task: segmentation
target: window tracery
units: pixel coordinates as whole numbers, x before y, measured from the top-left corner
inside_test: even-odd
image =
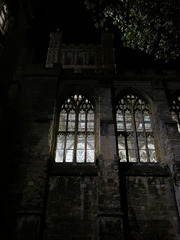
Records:
[[[119,156],[121,162],[157,162],[155,150],[153,131],[152,130],[151,118],[148,107],[144,101],[136,96],[131,94],[128,94],[121,98],[118,103],[116,107],[116,127],[117,131],[118,151]]]
[[[94,118],[94,108],[90,101],[84,96],[80,95],[74,95],[67,99],[61,107],[59,121],[59,125],[57,137],[56,151],[55,162],[64,163],[62,162],[71,163],[75,162],[78,163],[94,163],[95,153]]]
[[[176,122],[177,122],[178,131],[180,132],[180,94],[176,94],[173,98],[171,102],[171,108],[170,106],[171,115],[172,119]]]

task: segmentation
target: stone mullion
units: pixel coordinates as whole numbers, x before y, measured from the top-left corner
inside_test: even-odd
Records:
[[[129,162],[129,158],[128,147],[127,140],[128,134],[126,128],[125,114],[124,105],[123,106],[123,110],[122,108],[123,113],[123,117],[124,131],[125,146],[126,155],[127,161],[128,162]]]
[[[134,137],[135,152],[136,156],[136,162],[140,162],[139,150],[138,143],[138,137],[136,128],[135,113],[134,107],[133,106],[131,114],[132,120],[133,133]]]
[[[85,157],[84,161],[87,162],[87,135],[88,137],[87,128],[87,117],[88,113],[89,112],[85,111],[85,150],[84,148],[85,152]]]
[[[145,125],[143,112],[142,105],[141,106],[141,117],[143,125],[143,133],[145,142],[146,152],[148,162],[150,162],[150,158],[148,145],[147,136]]]
[[[66,152],[66,145],[68,133],[68,124],[69,114],[69,110],[67,113],[66,126],[66,134],[64,136],[64,145],[63,158],[63,162],[65,162]]]
[[[77,158],[76,160],[77,154],[77,150],[78,136],[78,124],[79,114],[79,110],[77,106],[76,105],[75,114],[75,125],[74,138],[74,142],[73,157],[73,162],[76,162]]]

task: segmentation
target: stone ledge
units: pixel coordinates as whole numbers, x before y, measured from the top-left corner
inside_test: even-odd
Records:
[[[167,165],[161,165],[157,163],[119,163],[119,169],[120,175],[123,174],[123,175],[132,176],[158,176],[169,177],[170,175],[170,173],[168,169]]]
[[[15,213],[18,215],[42,215],[43,213],[43,211],[38,210],[40,211],[36,210],[19,210]]]
[[[116,211],[101,211],[97,213],[97,216],[110,217],[123,217],[124,214],[122,212]]]
[[[97,176],[97,168],[95,164],[86,164],[82,163],[77,164],[73,163],[52,163],[49,167],[49,175],[56,176],[56,175],[67,176]]]

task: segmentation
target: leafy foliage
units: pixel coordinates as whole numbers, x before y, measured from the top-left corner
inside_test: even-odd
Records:
[[[135,49],[137,48],[149,54],[154,55],[156,59],[164,59],[167,61],[171,59],[174,59],[180,55],[180,0],[167,0],[163,1],[157,0],[152,1],[146,0],[110,0],[112,1],[104,0],[85,0],[85,3],[88,9],[92,11],[94,21],[96,27],[101,27],[105,26],[108,21],[117,26],[122,34],[122,39],[123,45]]]

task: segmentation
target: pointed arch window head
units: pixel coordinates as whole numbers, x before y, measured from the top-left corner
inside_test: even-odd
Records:
[[[116,126],[117,132],[118,152],[121,162],[157,162],[155,150],[154,139],[152,128],[151,118],[148,107],[144,101],[136,96],[129,93],[120,99],[116,106]]]
[[[94,163],[95,155],[95,145],[94,122],[94,107],[91,103],[85,96],[81,95],[73,95],[67,99],[61,107],[60,111],[59,122],[56,147],[55,162],[64,163],[64,162],[69,163]]]
[[[178,131],[180,134],[180,93],[178,94],[176,94],[173,98],[173,100],[171,102],[171,108],[170,106],[171,115],[172,119],[177,123]]]

